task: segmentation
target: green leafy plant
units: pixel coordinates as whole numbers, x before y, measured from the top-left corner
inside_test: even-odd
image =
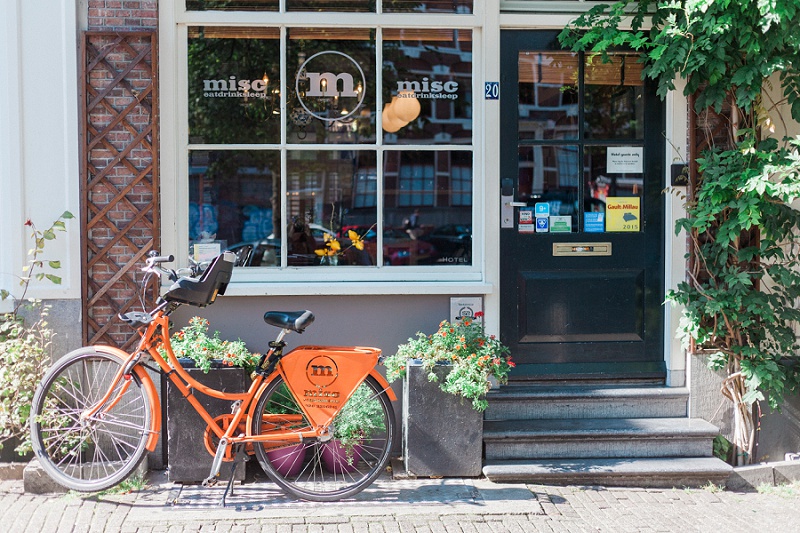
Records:
[[[363,383],[353,394],[348,402],[340,411],[333,423],[333,437],[338,440],[340,444],[344,449],[347,462],[352,465],[354,461],[353,451],[355,446],[360,445],[373,434],[377,431],[385,431],[385,425],[381,403],[373,394],[371,389]]]
[[[676,232],[687,231],[693,267],[684,282],[666,295],[668,300],[683,307],[679,331],[685,345],[706,356],[710,368],[725,372],[722,394],[733,403],[733,455],[737,464],[751,462],[755,437],[753,403],[767,399],[771,408],[778,408],[786,392],[800,385],[795,329],[800,315],[796,307],[800,289],[797,236],[800,232],[800,215],[789,205],[800,197],[800,139],[768,139],[778,123],[787,124],[781,113],[787,109],[794,120],[800,122],[800,35],[795,28],[800,6],[795,0],[775,0],[770,2],[691,0],[652,3],[644,0],[622,0],[610,5],[596,5],[566,28],[558,38],[572,50],[590,50],[603,56],[614,47],[627,47],[640,51],[644,77],[656,79],[661,97],[674,89],[677,77],[686,79],[684,94],[695,96],[695,113],[712,107],[719,114],[726,104],[732,106],[728,145],[711,147],[696,158],[699,175],[687,203],[687,216],[677,222]],[[784,99],[773,101],[766,90],[779,81]]]
[[[253,354],[247,348],[245,343],[240,340],[232,341],[222,340],[218,331],[209,337],[209,320],[196,316],[191,318],[188,325],[172,335],[170,343],[176,357],[191,359],[204,373],[208,373],[214,361],[221,361],[222,365],[227,366],[244,368],[248,374],[253,372],[260,358],[260,354]],[[166,358],[166,351],[161,347],[161,354]]]
[[[485,410],[488,405],[485,396],[491,387],[489,378],[493,377],[500,383],[507,383],[510,370],[515,366],[509,354],[509,349],[505,346],[493,335],[486,335],[482,322],[471,318],[465,318],[454,324],[444,321],[440,323],[438,331],[429,335],[420,332],[406,343],[399,346],[396,354],[385,359],[384,364],[387,369],[387,378],[391,382],[406,375],[408,360],[420,360],[424,369],[428,372],[428,379],[433,382],[439,380],[433,369],[438,365],[451,365],[451,369],[440,386],[443,391],[471,400],[473,408],[479,411]],[[482,313],[477,313],[475,318],[481,318]]]
[[[61,267],[60,261],[45,261],[41,259],[46,243],[56,238],[57,232],[66,230],[65,221],[74,217],[66,210],[50,227],[43,231],[38,230],[31,220],[27,220],[23,226],[30,228],[34,246],[28,253],[28,260],[21,276],[17,276],[22,289],[18,298],[10,290],[0,289],[0,300],[12,299],[14,304],[11,312],[0,315],[0,448],[11,439],[15,439],[18,443],[14,450],[21,456],[31,452],[29,424],[30,408],[36,388],[50,363],[50,349],[53,333],[47,322],[49,307],[36,300],[30,301],[25,300],[31,281],[46,279],[55,284],[61,284],[61,278],[52,273]]]

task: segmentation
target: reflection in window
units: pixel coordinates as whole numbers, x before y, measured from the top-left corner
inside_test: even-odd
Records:
[[[519,78],[519,139],[576,139],[578,135],[578,55],[568,52],[551,52],[521,51],[518,58]]]
[[[517,198],[531,206],[540,202],[550,203],[550,216],[570,216],[572,231],[578,231],[578,218],[579,178],[580,174],[578,146],[568,145],[566,146],[520,146],[519,151],[519,169]]]
[[[609,63],[603,63],[600,55],[587,55],[585,61],[585,134],[587,138],[606,139],[642,139],[644,134],[642,64],[638,62],[638,55],[633,53],[617,53],[611,54]]]
[[[306,28],[190,26],[187,44],[188,137],[190,165],[190,242],[214,242],[237,253],[237,267],[300,267],[361,266],[384,267],[428,265],[472,265],[473,156],[472,149],[472,30],[451,28],[383,29],[379,43],[376,28]],[[472,9],[472,1],[414,3],[401,0],[390,4],[395,12],[459,12]],[[335,9],[348,10],[375,9],[374,1],[308,2],[289,0],[279,3],[288,10]],[[383,88],[376,86],[377,45],[382,47]],[[206,9],[226,9],[231,3],[206,1],[192,4]],[[382,118],[384,146],[377,147],[378,112]],[[378,91],[394,116],[390,117],[378,105]],[[393,119],[404,121],[395,131],[389,131]],[[279,79],[283,63],[287,79]]]
[[[325,12],[375,12],[375,0],[286,0],[286,5],[287,11],[302,11]]]
[[[296,143],[321,143],[332,144],[375,143],[373,115],[376,104],[374,65],[375,61],[375,31],[370,29],[332,28],[290,28],[288,32],[288,64],[292,65],[287,97],[288,117],[288,141]]]
[[[470,265],[472,255],[472,205],[471,182],[472,153],[459,151],[389,151],[384,154],[384,229],[399,238],[403,235],[420,243],[414,245],[416,252],[415,264],[457,265]],[[390,260],[387,264],[405,264]]]
[[[280,192],[280,172],[279,153],[275,151],[217,151],[191,151],[189,155],[189,232],[190,244],[213,242],[219,243],[222,250],[228,249],[237,253],[237,266],[280,266],[280,234],[275,232],[281,227],[278,196]]]
[[[247,144],[280,142],[280,93],[279,30],[275,28],[236,28],[190,27],[188,45],[189,137],[193,144],[217,144],[228,143]]]
[[[376,173],[376,153],[371,151],[288,151],[287,216],[287,266],[306,266],[322,264],[349,265],[377,265],[377,249],[365,242],[361,250],[349,236],[350,229],[356,233],[358,242],[377,227],[376,190],[371,193],[360,188],[360,177]]]
[[[388,13],[419,12],[417,13],[446,13],[469,14],[473,13],[473,0],[428,0],[424,1],[416,0],[383,0],[383,12]]]
[[[279,0],[186,0],[186,10],[191,11],[220,10],[255,11],[278,11],[279,5]]]
[[[472,144],[472,35],[470,30],[456,29],[387,29],[383,33],[383,78],[384,82],[382,120],[385,143],[390,144]]]

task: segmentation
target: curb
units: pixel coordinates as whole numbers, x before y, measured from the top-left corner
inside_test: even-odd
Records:
[[[780,461],[780,462],[757,464],[734,468],[729,477],[724,488],[731,491],[753,490],[764,484],[774,486],[800,480],[800,461]]]

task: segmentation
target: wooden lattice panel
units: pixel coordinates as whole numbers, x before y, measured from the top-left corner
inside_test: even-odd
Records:
[[[156,32],[115,33],[111,32],[85,32],[83,36],[81,90],[82,164],[83,290],[83,329],[85,342],[129,347],[137,338],[117,317],[119,313],[141,309],[138,294],[142,277],[140,268],[147,253],[158,248],[159,236],[158,129]],[[145,299],[149,304],[155,296],[155,286],[151,286]]]

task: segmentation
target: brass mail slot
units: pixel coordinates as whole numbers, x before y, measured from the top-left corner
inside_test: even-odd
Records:
[[[608,256],[612,255],[612,243],[608,242],[595,242],[593,243],[553,243],[553,256]]]

